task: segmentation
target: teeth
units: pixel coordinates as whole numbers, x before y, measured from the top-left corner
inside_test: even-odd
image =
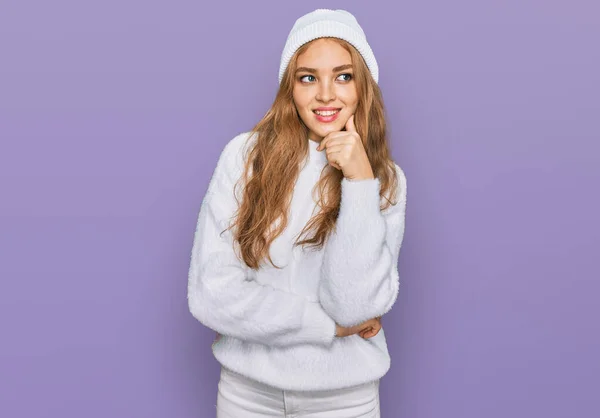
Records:
[[[332,111],[319,111],[315,110],[314,112],[319,115],[324,116],[330,116],[339,112],[338,110]]]

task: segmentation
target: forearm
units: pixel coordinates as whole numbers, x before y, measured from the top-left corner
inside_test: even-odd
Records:
[[[310,302],[300,296],[259,284],[254,281],[246,281],[233,271],[215,276],[211,279],[205,273],[199,280],[191,276],[188,291],[189,309],[193,316],[203,324],[221,334],[256,343],[275,346],[288,346],[302,344],[316,344],[330,346],[335,336],[335,322],[325,312],[318,303]]]
[[[320,301],[327,313],[341,326],[352,326],[374,317],[381,316],[390,310],[398,295],[399,281],[396,260],[386,242],[385,230],[379,222],[364,222],[353,226],[352,231],[344,229],[349,234],[342,234],[340,227],[337,234],[333,234],[326,245],[321,272],[322,278],[319,289]]]
[[[399,279],[397,262],[404,231],[404,218],[405,198],[401,193],[401,201],[384,216],[379,207],[379,180],[375,179],[356,182],[342,181],[342,200],[335,231],[331,234],[325,246],[319,291],[320,300],[327,313],[341,326],[352,326],[371,318],[381,316],[389,311],[397,299],[399,287]],[[400,182],[405,191],[405,182],[403,177]]]

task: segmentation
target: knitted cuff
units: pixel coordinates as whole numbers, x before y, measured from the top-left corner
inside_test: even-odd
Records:
[[[315,341],[325,346],[331,346],[335,337],[336,331],[336,322],[326,313],[318,302],[312,302],[307,304],[303,320],[303,326],[307,333],[309,341]]]

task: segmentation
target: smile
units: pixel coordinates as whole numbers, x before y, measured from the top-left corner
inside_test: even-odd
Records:
[[[318,121],[326,123],[335,121],[339,115],[340,109],[336,110],[330,110],[324,111],[312,110],[315,115],[315,116]]]
[[[313,112],[319,115],[324,116],[330,116],[335,114],[339,112],[339,108],[338,110],[334,110],[322,111],[314,110]]]

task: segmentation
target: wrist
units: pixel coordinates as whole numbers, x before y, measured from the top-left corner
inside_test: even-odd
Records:
[[[335,335],[336,337],[340,337],[342,336],[341,333],[342,329],[336,322],[336,326]]]

